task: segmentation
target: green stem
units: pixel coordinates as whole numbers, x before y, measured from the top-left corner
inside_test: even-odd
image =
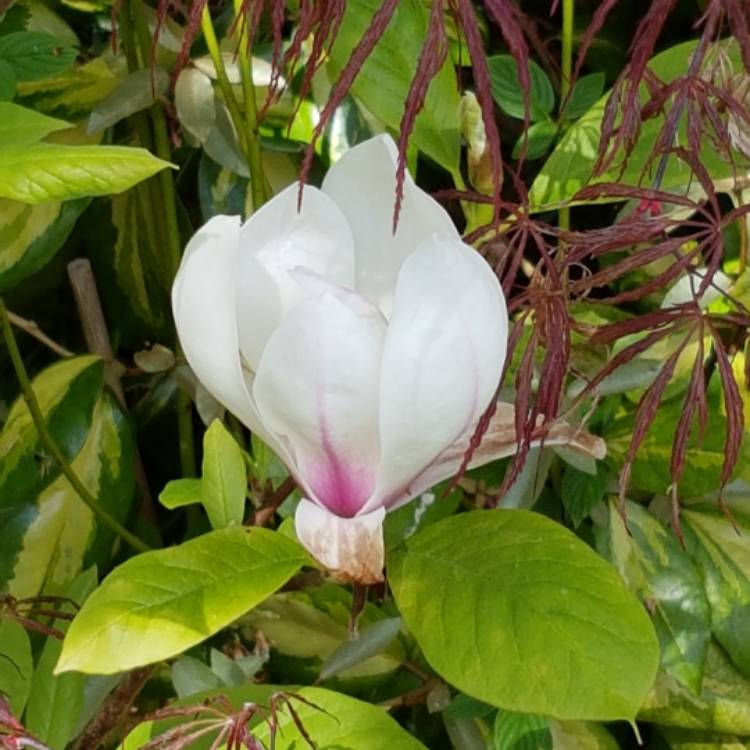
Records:
[[[104,509],[100,507],[97,501],[89,491],[75,472],[50,433],[22,360],[3,299],[0,296],[0,323],[4,340],[25,401],[40,437],[41,442],[60,467],[62,473],[81,499],[100,520],[138,552],[144,552],[151,549],[147,544],[129,531]]]
[[[181,244],[177,212],[177,198],[172,175],[170,170],[162,170],[157,176],[161,194],[161,205],[163,209],[163,226],[165,234],[170,271],[170,277],[174,278],[179,268],[181,257]],[[192,407],[189,397],[183,393],[179,393],[177,406],[179,450],[182,475],[186,477],[195,476],[197,468],[192,419]],[[150,64],[151,38],[143,8],[142,0],[130,0],[129,6],[133,21],[141,65],[145,67]],[[172,157],[165,114],[161,102],[156,101],[150,110],[151,125],[154,136],[155,153],[162,160],[170,162]],[[180,355],[179,342],[176,342],[175,351]]]
[[[561,104],[565,104],[570,91],[572,72],[575,0],[562,0],[562,45],[560,99]],[[565,207],[558,210],[558,224],[561,229],[570,229],[570,209]]]
[[[250,175],[250,186],[254,212],[267,200],[265,186],[265,177],[263,169],[261,143],[258,125],[258,111],[252,72],[252,55],[248,45],[247,30],[247,23],[242,23],[238,43],[238,54],[242,84],[245,115],[247,158]],[[234,0],[235,13],[239,15],[242,7],[242,0]]]
[[[247,134],[243,117],[226,72],[218,40],[215,32],[207,2],[203,10],[201,20],[201,27],[208,51],[216,70],[217,80],[234,126],[237,132],[242,152],[249,164],[249,160],[247,144]]]

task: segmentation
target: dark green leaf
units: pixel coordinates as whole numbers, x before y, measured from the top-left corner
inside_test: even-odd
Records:
[[[8,698],[12,710],[18,717],[22,713],[28,697],[33,671],[33,666],[31,646],[27,632],[21,624],[15,620],[7,617],[1,617],[0,622],[0,694],[5,694]]]
[[[54,37],[48,34],[34,31],[19,31],[0,36],[0,58],[10,64],[18,81],[31,81],[48,77],[63,72],[74,63],[77,53],[73,47],[62,44]]]
[[[601,97],[604,91],[605,81],[605,75],[601,72],[596,72],[579,78],[574,86],[564,110],[563,115],[566,119],[576,120],[588,111]]]
[[[497,55],[488,58],[490,77],[493,97],[502,110],[512,117],[523,119],[525,115],[524,96],[520,83],[515,59],[510,55]],[[530,117],[532,121],[545,120],[553,111],[555,104],[555,96],[553,87],[546,74],[536,62],[529,60],[529,74],[531,82],[531,88],[529,93]]]
[[[553,746],[548,719],[539,715],[516,713],[505,711],[498,711],[494,727],[494,750],[552,750]]]
[[[15,71],[13,67],[7,61],[0,59],[0,101],[12,100],[15,94],[17,81]]]
[[[545,154],[553,143],[558,131],[558,127],[556,123],[550,120],[542,120],[531,125],[527,132],[526,159],[535,159]],[[522,135],[515,144],[512,155],[517,160],[520,156],[524,142],[524,136]]]
[[[565,467],[561,484],[561,494],[564,507],[566,512],[576,529],[584,519],[588,517],[596,505],[603,499],[607,482],[607,470],[603,463],[599,462],[596,466],[596,472],[593,476],[570,466]]]

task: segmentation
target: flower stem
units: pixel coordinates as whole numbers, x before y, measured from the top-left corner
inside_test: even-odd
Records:
[[[572,73],[573,47],[575,0],[562,0],[562,42],[560,96],[561,105],[565,105],[570,92]],[[568,207],[559,208],[558,217],[558,226],[566,231],[570,226],[570,211]]]
[[[252,71],[252,52],[249,46],[247,33],[247,23],[240,22],[239,26],[238,55],[242,84],[245,115],[246,156],[250,175],[250,188],[254,212],[267,200],[265,186],[265,177],[263,169],[261,143],[258,127],[258,111]],[[235,14],[240,15],[242,7],[242,0],[234,0]]]
[[[41,441],[45,448],[56,461],[62,473],[84,503],[102,523],[107,526],[138,552],[144,552],[151,549],[146,543],[129,531],[104,509],[98,503],[75,472],[50,433],[22,360],[3,299],[0,296],[0,322],[2,333],[21,391],[39,435]]]

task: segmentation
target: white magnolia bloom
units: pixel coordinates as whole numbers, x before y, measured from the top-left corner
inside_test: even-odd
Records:
[[[319,561],[341,579],[369,583],[383,579],[383,516],[456,471],[475,426],[496,392],[506,353],[508,317],[500,284],[485,260],[461,239],[446,211],[407,176],[398,230],[392,234],[397,149],[390,137],[381,135],[351,149],[329,171],[320,189],[307,185],[299,213],[297,184],[273,198],[242,225],[238,217],[216,216],[197,232],[186,249],[173,289],[173,311],[186,360],[209,391],[281,456],[304,493],[295,517],[298,538]],[[477,463],[502,455],[482,450]]]

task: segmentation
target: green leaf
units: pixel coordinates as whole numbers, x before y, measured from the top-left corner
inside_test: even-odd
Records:
[[[26,704],[29,693],[33,669],[31,646],[27,632],[19,622],[9,617],[1,617],[0,622],[0,694],[5,694],[8,698],[11,708],[16,716],[20,716]]]
[[[499,711],[496,717],[494,728],[494,750],[552,750],[553,746],[548,719],[538,715]]]
[[[701,573],[711,612],[711,622],[713,633],[736,665],[746,676],[750,677],[750,547],[746,538],[750,531],[750,515],[743,514],[739,508],[732,508],[735,527],[730,519],[725,516],[717,505],[683,511],[682,518],[689,550]]]
[[[84,702],[87,676],[77,673],[54,675],[53,671],[62,649],[62,641],[49,636],[46,640],[33,675],[25,720],[26,728],[53,750],[63,750],[74,737]],[[80,575],[65,592],[66,596],[78,604],[82,604],[97,584],[96,570],[93,566]],[[69,622],[59,619],[54,625],[63,632],[67,631]],[[61,609],[70,613],[74,610],[71,604],[62,604]]]
[[[0,149],[29,145],[43,138],[51,133],[73,127],[68,123],[39,113],[34,110],[9,102],[0,102]]]
[[[527,132],[526,159],[535,159],[540,157],[546,153],[557,135],[558,131],[558,127],[556,123],[550,120],[543,120],[531,125]],[[523,134],[515,144],[512,154],[513,158],[519,159],[525,140]]]
[[[0,59],[0,101],[12,100],[15,94],[17,81],[14,69],[7,61]]]
[[[697,694],[664,673],[660,673],[652,691],[647,698],[639,714],[639,719],[666,726],[750,736],[750,681],[737,670],[721,648],[712,641],[709,646],[701,692]]]
[[[0,196],[33,204],[51,200],[69,200],[77,198],[118,193],[155,174],[170,165],[144,149],[118,146],[73,146],[39,143],[20,148],[16,145],[0,147]]]
[[[565,528],[540,515],[522,509],[468,512],[434,524],[405,542],[406,549],[396,550],[389,561],[390,581],[402,615],[432,667],[461,691],[504,709],[548,715],[557,718],[604,720],[633,718],[653,680],[658,663],[658,644],[648,616],[636,598],[627,591],[616,571]]]
[[[650,171],[644,169],[664,125],[664,114],[658,114],[642,123],[640,135],[625,166],[621,154],[615,157],[612,166],[594,178],[592,170],[597,159],[605,102],[604,97],[587,111],[563,136],[534,180],[529,192],[530,208],[534,211],[549,210],[570,201],[577,192],[585,186],[602,182],[616,182],[621,185],[639,185],[644,178],[648,185],[652,177]],[[737,152],[733,152],[733,161],[728,160],[710,143],[710,139],[705,139],[698,158],[713,181],[727,181],[729,186],[734,185],[735,175],[748,171],[748,159]],[[697,42],[693,40],[672,47],[656,55],[648,64],[649,69],[661,80],[668,83],[685,74]],[[685,195],[696,186],[697,179],[688,165],[674,155],[667,162],[666,170],[660,184],[661,189]],[[736,42],[729,40],[721,43],[722,51],[737,69],[743,68]],[[677,134],[679,145],[686,147],[685,115]],[[647,87],[642,86],[642,104],[648,99]],[[709,54],[708,59],[715,59],[714,54]]]
[[[311,676],[317,676],[322,666],[336,651],[349,642],[348,625],[352,603],[351,594],[336,586],[330,584],[321,587],[309,588],[302,592],[285,592],[274,595],[246,615],[244,621],[253,628],[262,631],[280,654],[296,659],[312,661]],[[378,653],[339,673],[341,679],[351,679],[375,677],[393,672],[399,667],[404,657],[403,650],[397,640],[392,640],[389,645]],[[383,621],[385,616],[376,607],[368,604],[360,617],[359,626],[363,631],[373,624]]]
[[[298,694],[312,705],[291,701],[303,727],[318,748],[355,748],[359,750],[425,750],[424,746],[404,729],[384,710],[371,704],[362,702],[341,694],[319,688],[305,687]],[[279,731],[276,738],[276,750],[300,750],[306,740],[286,708],[279,716]],[[264,724],[257,728],[257,736],[266,747],[270,745],[268,725]]]
[[[0,36],[0,58],[10,64],[18,81],[31,81],[55,75],[71,67],[75,60],[77,53],[73,47],[61,44],[56,38],[48,34],[34,31],[20,31]]]
[[[620,750],[620,746],[606,729],[601,725],[589,722],[559,721],[552,720],[549,725],[552,734],[554,750]]]
[[[87,601],[71,625],[56,672],[77,671],[99,674],[110,674],[169,658],[204,640],[261,602],[293,576],[310,559],[298,545],[284,536],[263,528],[229,527],[202,536],[175,547],[145,553],[132,558],[114,570]]]
[[[604,91],[605,81],[605,75],[601,72],[596,72],[591,74],[580,77],[576,82],[563,112],[563,117],[567,119],[576,120],[587,112],[601,97]]]
[[[401,628],[401,618],[396,617],[378,620],[360,629],[356,638],[351,638],[343,643],[325,660],[320,672],[320,679],[325,680],[365,662],[383,652],[397,637]]]
[[[77,219],[88,204],[88,199],[82,199],[63,203],[49,202],[34,206],[10,200],[0,199],[0,292],[4,292],[35,273],[47,264],[61,247],[71,232]]]
[[[561,496],[565,510],[576,529],[603,498],[607,482],[607,469],[601,462],[596,465],[596,472],[593,476],[570,466],[566,467],[562,476],[561,489]]]
[[[493,97],[502,110],[507,114],[518,119],[525,119],[524,93],[520,83],[516,61],[511,55],[498,55],[487,58]],[[541,67],[534,60],[529,60],[529,73],[531,84],[529,95],[530,119],[536,121],[548,119],[555,106],[555,95],[551,82]]]
[[[178,698],[184,698],[197,693],[214,689],[222,685],[221,679],[213,672],[209,666],[202,661],[192,656],[182,656],[174,662],[171,668],[171,678]]]
[[[667,728],[660,728],[660,734],[668,743],[669,750],[748,750],[750,746],[750,739],[739,737],[735,735],[727,735],[701,731],[695,731]]]
[[[221,689],[190,698],[190,703],[219,695],[224,696],[237,711],[249,702],[268,708],[271,696],[275,693],[293,693],[300,698],[291,698],[291,703],[305,731],[320,750],[427,750],[425,746],[407,732],[383,709],[336,692],[320,688],[265,685],[245,685],[238,687]],[[301,750],[308,745],[287,708],[281,708],[278,714],[279,725],[275,740],[275,750]],[[119,750],[137,750],[175,724],[175,720],[145,723],[138,726],[126,737]],[[250,725],[254,736],[266,747],[271,747],[268,724],[256,718]]]
[[[608,556],[621,573],[631,589],[649,608],[661,648],[661,666],[664,671],[687,686],[696,693],[700,692],[711,627],[709,607],[698,570],[672,531],[666,528],[652,515],[639,505],[629,502],[626,506],[627,528],[614,504],[610,504],[608,537],[606,545]]]
[[[394,130],[399,130],[407,97],[427,31],[427,8],[418,0],[399,2],[395,14],[382,37],[360,70],[350,90],[377,118]],[[411,140],[415,146],[453,174],[459,169],[460,155],[460,101],[454,71],[449,59],[430,85],[423,109],[417,117]],[[334,77],[338,76],[349,59],[355,46],[372,23],[372,17],[381,5],[380,0],[350,0],[346,5],[346,11],[330,55],[329,68]]]
[[[205,507],[212,528],[217,529],[234,524],[241,524],[244,516],[245,498],[247,483],[247,475],[242,451],[220,420],[215,420],[205,432],[203,444],[204,451],[202,469],[202,480],[201,499]]]
[[[159,495],[159,502],[166,508],[171,510],[193,504],[197,504],[202,502],[202,483],[200,479],[190,478],[185,478],[169,481]]]

